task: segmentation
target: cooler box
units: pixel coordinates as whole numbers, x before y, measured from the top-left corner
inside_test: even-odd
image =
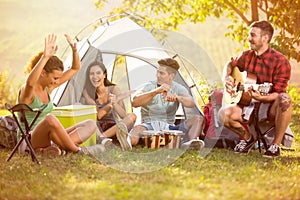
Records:
[[[67,128],[85,120],[90,119],[94,120],[96,124],[96,113],[97,113],[95,105],[67,105],[69,106],[64,106],[54,107],[52,114],[56,116],[65,128]],[[96,144],[96,133],[94,133],[88,140],[84,142],[81,146],[90,146]]]

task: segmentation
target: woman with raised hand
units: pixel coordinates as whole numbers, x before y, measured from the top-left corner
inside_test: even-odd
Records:
[[[72,50],[73,59],[71,68],[65,71],[64,70],[63,62],[54,54],[57,52],[58,47],[56,43],[56,35],[50,34],[45,38],[44,51],[39,53],[32,58],[29,63],[26,70],[29,74],[24,85],[21,88],[18,97],[17,102],[26,104],[33,109],[41,107],[43,104],[47,104],[47,106],[37,120],[32,128],[30,141],[34,150],[41,153],[51,155],[60,155],[62,150],[70,152],[86,154],[97,151],[103,152],[104,148],[103,145],[97,145],[89,147],[80,147],[79,145],[88,139],[95,131],[97,127],[93,120],[87,120],[65,129],[58,119],[54,115],[49,114],[53,108],[53,104],[50,95],[54,89],[72,78],[80,69],[80,61],[76,46],[76,43],[73,43],[69,35],[65,35],[67,41]],[[27,118],[29,122],[33,119],[33,115],[27,114]],[[22,154],[24,152],[24,148],[20,150]]]

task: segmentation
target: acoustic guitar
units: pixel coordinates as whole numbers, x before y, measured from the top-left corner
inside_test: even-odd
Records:
[[[235,86],[234,90],[234,94],[232,94],[228,93],[225,88],[224,95],[224,101],[225,105],[234,105],[238,104],[241,105],[246,106],[250,105],[252,98],[247,91],[251,86],[253,90],[258,91],[263,95],[268,95],[271,89],[272,85],[272,83],[264,82],[266,83],[260,84],[256,84],[257,80],[257,76],[251,73],[247,73],[246,71],[242,72],[240,71],[238,67],[233,67],[231,75],[234,79]]]

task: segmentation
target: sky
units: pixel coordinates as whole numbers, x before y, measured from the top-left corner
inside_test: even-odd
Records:
[[[14,0],[0,0],[0,16],[1,20],[0,27],[0,60],[1,58],[0,70],[3,71],[4,69],[9,70],[10,74],[14,75],[17,77],[23,76],[23,69],[30,57],[38,51],[43,50],[44,39],[48,34],[53,33],[57,35],[57,42],[59,47],[57,55],[62,55],[67,45],[64,35],[66,33],[73,37],[85,26],[93,22],[104,14],[114,6],[108,6],[101,12],[97,10],[93,3],[93,0],[28,0],[24,1]]]

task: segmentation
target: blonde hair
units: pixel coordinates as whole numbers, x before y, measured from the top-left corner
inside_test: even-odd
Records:
[[[44,67],[44,69],[47,73],[51,73],[54,70],[58,70],[63,71],[64,69],[63,62],[56,56],[51,56]],[[36,65],[41,58],[43,54],[42,50],[41,52],[39,52],[30,59],[26,66],[24,71],[26,75],[29,74]]]

